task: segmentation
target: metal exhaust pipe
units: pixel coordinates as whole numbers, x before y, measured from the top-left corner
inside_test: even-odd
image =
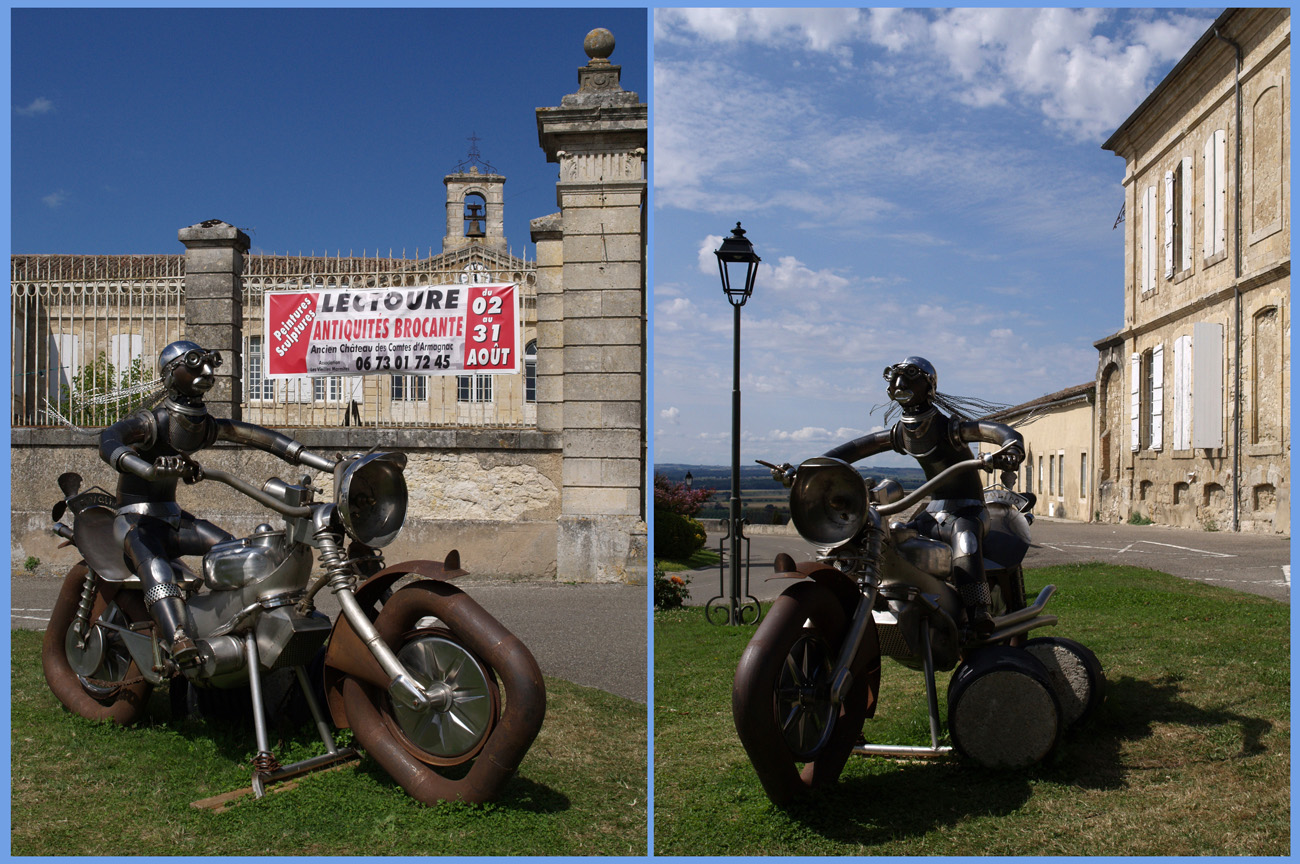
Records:
[[[924,747],[920,746],[859,744],[855,746],[852,751],[853,755],[866,756],[885,756],[903,758],[918,758],[927,759],[948,757],[954,749],[950,746]]]

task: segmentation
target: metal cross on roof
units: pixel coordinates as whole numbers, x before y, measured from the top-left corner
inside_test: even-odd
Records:
[[[456,173],[464,173],[468,167],[475,165],[481,166],[487,173],[496,174],[497,170],[489,163],[482,159],[480,152],[477,145],[481,139],[476,135],[476,131],[471,134],[467,139],[470,143],[470,147],[468,153],[468,158],[458,163],[456,169]]]

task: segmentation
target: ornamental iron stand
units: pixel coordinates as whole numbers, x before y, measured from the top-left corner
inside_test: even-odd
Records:
[[[733,389],[732,396],[732,484],[727,538],[730,542],[728,559],[730,582],[728,617],[727,623],[734,626],[746,623],[756,623],[761,616],[761,608],[755,598],[748,596],[748,579],[742,595],[740,568],[741,557],[740,546],[744,535],[740,494],[740,418],[741,414],[740,377],[741,308],[752,294],[758,265],[760,261],[739,222],[730,236],[724,239],[720,248],[714,251],[718,259],[723,290],[734,311]],[[744,267],[742,284],[733,286],[728,265],[735,266],[737,276],[741,275],[740,267]],[[745,622],[745,611],[752,607],[753,612],[752,621]]]

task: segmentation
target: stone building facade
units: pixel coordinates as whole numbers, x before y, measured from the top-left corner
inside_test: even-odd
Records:
[[[592,31],[585,45],[590,62],[579,70],[579,89],[554,108],[538,108],[539,141],[549,161],[560,163],[556,214],[532,222],[539,258],[534,264],[512,254],[504,236],[504,176],[464,163],[446,178],[446,229],[442,253],[418,260],[250,256],[244,232],[216,219],[180,230],[184,256],[15,256],[11,263],[14,322],[11,559],[39,558],[54,572],[73,563],[48,528],[56,476],[73,468],[88,482],[112,489],[116,479],[97,457],[96,438],[53,423],[41,406],[67,389],[92,360],[69,360],[104,353],[121,369],[135,357],[150,366],[163,344],[185,335],[222,350],[227,360],[208,402],[213,413],[280,428],[322,453],[395,448],[407,453],[411,504],[406,528],[388,558],[439,557],[457,547],[469,571],[483,575],[589,581],[645,582],[646,575],[645,474],[645,191],[646,105],[619,85],[619,67],[608,62],[615,43],[607,31]],[[276,384],[260,375],[261,292],[277,288],[406,285],[509,280],[522,286],[524,372],[516,376],[342,376]],[[238,534],[250,531],[267,514],[229,490],[201,486],[181,491],[181,503]],[[128,307],[147,295],[157,307],[152,326],[130,331],[120,315],[94,305],[52,315],[49,301],[79,297],[101,289]],[[218,444],[202,460],[256,482],[290,470],[273,458]]]
[[[1016,489],[1037,495],[1036,514],[1076,521],[1091,521],[1095,511],[1095,492],[1092,431],[1095,425],[1095,383],[1087,382],[991,415],[989,419],[1010,424],[1028,420],[1016,429],[1024,438],[1026,457],[1018,473]],[[988,445],[981,445],[983,453],[995,449]]]
[[[1098,512],[1104,521],[1125,521],[1136,515],[1160,524],[1289,534],[1290,376],[1289,130],[1289,9],[1228,9],[1102,147],[1125,159],[1125,304],[1123,329],[1098,341],[1096,452]]]

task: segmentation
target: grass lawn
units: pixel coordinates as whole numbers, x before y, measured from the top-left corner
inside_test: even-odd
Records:
[[[703,548],[695,552],[686,560],[655,559],[654,564],[655,569],[665,572],[676,572],[699,569],[706,567],[716,567],[721,559],[717,552],[707,548]]]
[[[189,802],[248,786],[254,734],[201,720],[171,721],[165,689],[154,690],[149,720],[131,729],[89,722],[64,711],[44,683],[39,656],[41,632],[12,631],[11,838],[13,855],[594,855],[645,855],[647,846],[646,717],[643,705],[557,679],[547,679],[547,716],[539,735],[501,799],[488,805],[445,804],[428,808],[413,801],[370,759],[299,779],[297,787],[255,801],[250,795],[222,814],[193,809]],[[304,729],[273,745],[282,762],[325,751],[311,729]]]
[[[1097,653],[1108,679],[1107,701],[1088,725],[1065,737],[1047,763],[1025,772],[998,773],[947,761],[931,762],[852,757],[838,785],[784,811],[768,802],[737,738],[731,717],[730,692],[735,667],[754,627],[709,626],[698,607],[655,613],[655,852],[672,855],[1290,855],[1289,605],[1136,568],[1092,564],[1034,569],[1025,574],[1030,597],[1049,582],[1059,587],[1046,610],[1060,616],[1060,624],[1033,633],[1074,638]],[[922,675],[885,660],[877,716],[866,723],[865,736],[873,743],[929,745]],[[940,714],[946,717],[946,673],[939,674]]]

